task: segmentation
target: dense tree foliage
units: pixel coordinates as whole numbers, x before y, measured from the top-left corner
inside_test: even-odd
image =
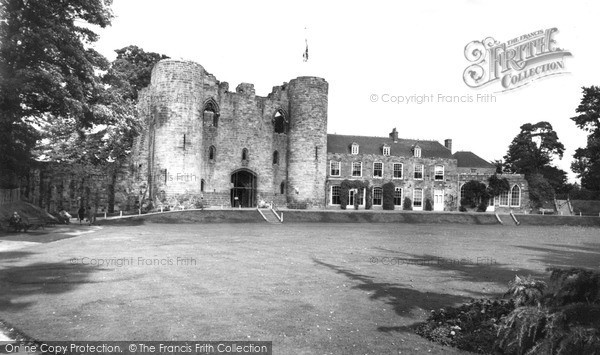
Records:
[[[105,27],[109,25],[112,17],[109,0],[76,0],[66,1],[44,0],[0,0],[0,81],[0,174],[3,178],[1,183],[3,187],[11,187],[18,175],[26,173],[31,156],[30,152],[38,138],[36,131],[40,126],[60,124],[64,126],[72,125],[78,128],[89,128],[94,124],[96,117],[93,106],[97,103],[102,86],[95,71],[108,69],[108,61],[89,46],[99,37],[90,29],[90,25]]]
[[[574,155],[575,159],[571,165],[571,169],[581,178],[581,186],[586,189],[598,192],[600,192],[600,87],[597,86],[583,87],[583,97],[580,104],[575,111],[579,114],[571,118],[579,128],[589,133],[586,147],[577,149]]]
[[[509,147],[507,154],[504,158],[505,166],[508,171],[515,173],[525,174],[540,173],[545,167],[549,165],[554,157],[562,158],[565,149],[563,144],[559,142],[558,135],[553,129],[550,123],[542,121],[535,124],[528,123],[521,126],[521,131],[513,140]]]
[[[134,137],[139,133],[140,125],[136,109],[138,90],[149,85],[151,71],[156,62],[169,57],[155,53],[146,52],[135,46],[129,46],[115,51],[119,56],[110,64],[106,74],[100,77],[103,86],[98,93],[98,99],[92,108],[95,115],[95,124],[91,127],[86,129],[78,128],[72,121],[63,119],[44,127],[43,138],[37,149],[37,155],[46,160],[77,162],[96,165],[115,162],[127,157],[130,151]]]
[[[103,81],[112,87],[118,90],[123,99],[137,101],[139,91],[149,85],[151,80],[151,73],[154,66],[158,61],[169,58],[168,56],[152,52],[146,52],[142,49],[133,45],[116,50],[117,57],[112,63],[107,73],[103,76]]]
[[[465,183],[461,189],[461,197],[460,204],[463,211],[467,208],[476,208],[479,210],[485,211],[491,195],[490,194],[485,184],[476,180],[472,180]]]
[[[565,149],[564,145],[560,142],[557,134],[550,123],[543,121],[534,124],[528,123],[521,126],[521,131],[513,140],[510,145],[507,154],[504,158],[504,167],[507,172],[524,174],[530,187],[530,199],[533,207],[538,208],[555,197],[555,193],[568,191],[566,172],[551,165],[553,158],[562,158]]]

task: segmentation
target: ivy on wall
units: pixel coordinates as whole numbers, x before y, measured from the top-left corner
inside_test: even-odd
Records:
[[[500,178],[495,174],[488,179],[488,186],[481,182],[474,180],[469,181],[463,185],[460,206],[460,211],[467,211],[467,208],[476,208],[478,212],[482,212],[486,211],[490,199],[500,195],[500,194],[509,190],[510,186],[508,180],[505,178]]]
[[[428,196],[425,201],[425,211],[433,211],[433,205],[432,201]]]
[[[488,180],[488,191],[491,197],[495,197],[500,195],[501,193],[509,190],[510,189],[510,185],[507,179],[505,178],[499,178],[496,174],[491,176],[490,176]]]
[[[363,193],[364,188],[366,192],[365,201],[365,208],[370,209],[372,205],[371,196],[371,192],[369,188],[369,181],[351,180],[342,180],[340,187],[340,208],[344,210],[347,209],[349,194],[349,190],[353,189],[357,189],[357,192],[354,198],[354,208],[357,209],[359,208],[358,202],[361,198]]]
[[[471,180],[464,184],[462,189],[461,202],[461,206],[472,208],[476,208],[478,205],[483,204],[487,205],[489,201],[490,196],[485,185],[479,181]]]
[[[403,206],[403,210],[412,210],[412,202],[410,198],[409,197],[405,197],[404,199]]]
[[[388,182],[382,186],[383,202],[383,209],[386,210],[395,210],[394,201],[395,186],[393,182]]]

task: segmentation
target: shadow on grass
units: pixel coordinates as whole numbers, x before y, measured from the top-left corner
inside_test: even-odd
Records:
[[[15,262],[22,258],[32,255],[37,253],[18,250],[9,250],[7,251],[0,251],[0,261],[5,262]]]
[[[407,316],[406,312],[418,309],[426,310],[427,311],[466,301],[469,298],[443,293],[421,292],[409,286],[394,283],[378,282],[373,277],[357,273],[313,258],[313,261],[317,264],[328,268],[351,279],[360,283],[352,288],[374,293],[368,297],[372,300],[384,300],[398,315]],[[411,331],[412,327],[384,327],[382,326],[377,329],[382,332],[401,331]]]
[[[377,282],[374,277],[362,274],[314,259],[313,260],[316,264],[327,267],[360,284],[352,288],[374,292],[369,298],[373,300],[383,300],[392,307],[396,314],[406,316],[406,312],[416,309],[421,309],[427,311],[466,302],[474,297],[457,296],[452,294],[431,292],[422,292],[411,287],[393,283]],[[494,283],[505,286],[517,275],[525,276],[530,275],[537,277],[545,277],[549,275],[526,269],[521,269],[516,271],[508,269],[505,265],[496,263],[488,259],[478,260],[455,260],[443,259],[433,255],[417,255],[382,249],[403,256],[394,256],[389,259],[409,265],[416,265],[442,272],[451,272],[451,279],[467,283]],[[413,332],[420,322],[407,326],[378,326],[378,332]],[[484,298],[502,297],[503,293],[487,293],[474,291],[470,289],[464,289],[464,293]]]
[[[530,275],[539,278],[543,278],[549,276],[545,273],[528,269],[511,269],[510,265],[498,263],[493,257],[485,256],[459,259],[445,258],[435,255],[428,254],[418,255],[380,248],[376,248],[398,256],[389,257],[390,260],[407,265],[416,265],[429,268],[438,271],[452,272],[452,279],[470,283],[494,283],[500,285],[508,285],[508,282],[514,279],[515,275],[524,276]],[[491,296],[488,293],[480,295],[484,295]],[[473,293],[478,293],[471,291],[467,291]]]
[[[517,247],[528,250],[543,253],[532,257],[537,261],[546,265],[546,267],[553,267],[568,268],[579,267],[593,269],[597,269],[600,265],[600,243],[584,243],[581,245],[555,244],[545,244],[545,246],[517,246]]]
[[[82,284],[93,283],[89,279],[90,275],[95,272],[100,271],[100,269],[79,264],[71,265],[65,262],[60,262],[56,263],[36,263],[25,266],[10,266],[6,267],[0,271],[0,313],[4,311],[12,312],[22,310],[32,305],[37,296],[42,296],[48,294],[62,294],[70,292]],[[26,252],[14,251],[16,252],[4,252],[0,254],[1,258],[7,257],[12,259],[26,256]]]

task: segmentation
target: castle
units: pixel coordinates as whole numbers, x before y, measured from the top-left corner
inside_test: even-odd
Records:
[[[230,92],[228,83],[220,82],[197,63],[169,59],[158,62],[153,70],[151,85],[140,92],[139,110],[145,126],[143,133],[136,139],[132,156],[133,177],[143,184],[149,200],[165,201],[174,196],[199,196],[204,205],[235,207],[255,207],[260,200],[271,201],[280,206],[303,204],[310,207],[339,208],[341,184],[345,179],[367,181],[363,190],[351,189],[347,200],[349,204],[382,208],[382,184],[391,180],[395,186],[394,204],[401,205],[407,196],[415,210],[422,210],[428,198],[432,203],[434,210],[458,211],[462,184],[471,180],[485,181],[495,173],[495,167],[471,152],[452,152],[452,141],[448,138],[443,145],[435,141],[401,139],[395,129],[386,137],[347,136],[327,134],[328,82],[318,77],[299,77],[274,88],[266,97],[255,96],[253,84],[239,84],[234,92]],[[490,210],[506,209],[528,211],[528,186],[522,175],[507,175],[511,189],[490,202]]]

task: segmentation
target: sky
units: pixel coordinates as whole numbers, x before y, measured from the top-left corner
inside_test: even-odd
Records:
[[[502,158],[523,124],[550,121],[566,149],[563,159],[554,161],[557,166],[568,172],[571,181],[576,181],[570,166],[575,149],[586,146],[586,133],[576,127],[571,119],[581,99],[583,86],[600,85],[600,79],[597,19],[600,15],[600,1],[480,1],[476,0],[394,1],[278,1],[114,0],[112,7],[115,16],[111,27],[98,31],[100,38],[94,47],[111,60],[117,57],[113,50],[134,44],[145,50],[199,63],[219,80],[228,82],[232,90],[240,83],[254,83],[257,96],[265,96],[276,86],[299,76],[319,76],[329,82],[328,133],[354,135],[387,136],[395,126],[400,137],[443,141],[448,138],[453,139],[453,151],[472,151],[488,161]],[[564,58],[562,74],[545,77],[508,92],[497,82],[478,88],[468,87],[463,79],[463,72],[471,63],[465,58],[465,45],[491,37],[501,43],[550,27],[559,30],[553,36],[555,46],[572,53]],[[309,51],[308,62],[302,60],[307,42]],[[430,98],[418,105],[417,96]],[[486,102],[478,102],[478,96],[491,98]]]

